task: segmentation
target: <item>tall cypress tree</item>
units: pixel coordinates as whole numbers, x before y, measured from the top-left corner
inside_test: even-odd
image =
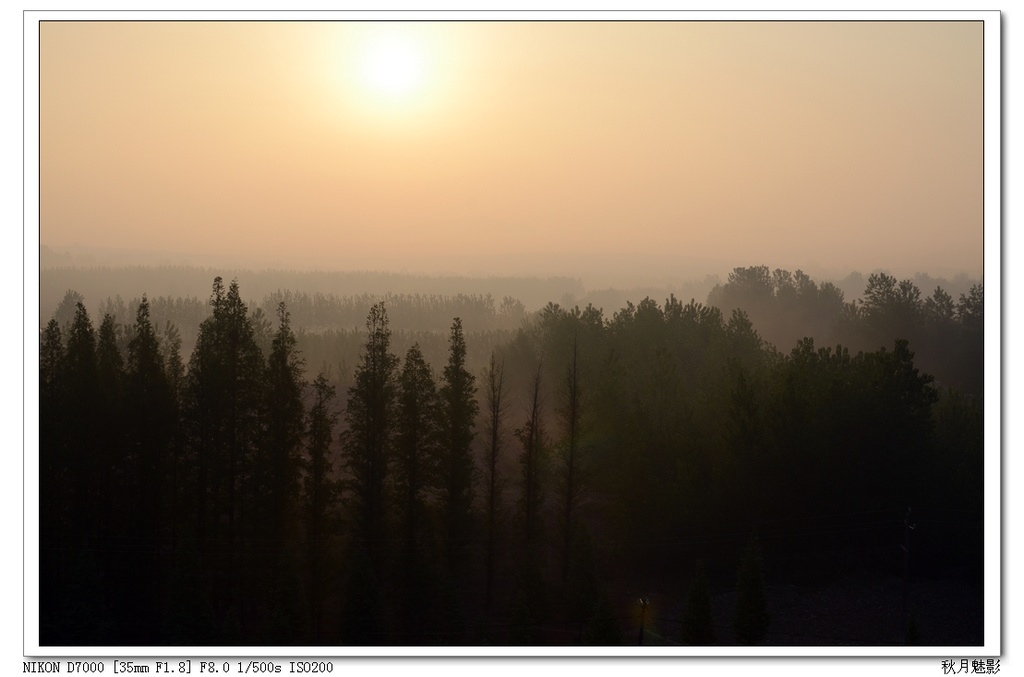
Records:
[[[221,458],[224,434],[224,398],[218,396],[224,378],[222,374],[224,367],[220,335],[222,331],[217,319],[221,315],[224,302],[224,288],[222,279],[218,276],[214,281],[209,303],[213,314],[200,324],[194,349],[190,357],[186,380],[186,417],[188,433],[188,451],[195,468],[195,514],[195,531],[202,550],[205,551],[213,536],[213,523],[218,513],[218,470],[223,463]]]
[[[137,311],[132,340],[129,344],[127,365],[126,408],[127,445],[122,465],[128,504],[124,506],[132,517],[124,534],[124,544],[133,543],[131,560],[123,563],[127,583],[121,602],[123,630],[135,643],[155,643],[159,631],[158,596],[160,587],[158,557],[167,518],[164,498],[169,488],[165,480],[169,453],[176,423],[174,395],[166,375],[157,337],[150,319],[148,300],[144,295]]]
[[[345,641],[358,644],[374,644],[382,641],[380,623],[383,583],[381,576],[384,565],[386,489],[389,472],[392,439],[395,427],[395,408],[397,357],[390,352],[390,331],[385,305],[381,302],[371,306],[366,323],[368,335],[361,361],[356,369],[355,382],[350,388],[345,416],[347,428],[341,435],[344,466],[350,477],[346,485],[351,495],[357,547],[349,560],[351,565],[346,593],[342,630]]]
[[[285,305],[282,301],[277,307],[278,327],[271,341],[265,376],[264,429],[263,442],[255,447],[257,456],[254,464],[253,503],[254,546],[250,560],[253,570],[252,587],[263,592],[263,598],[257,607],[265,621],[261,629],[268,640],[278,643],[291,643],[306,619],[298,607],[299,553],[289,545],[297,509],[300,454],[305,426],[302,396],[305,386],[303,379],[304,362],[298,354],[297,343]]]
[[[352,477],[348,484],[355,503],[357,535],[362,544],[374,553],[374,560],[380,555],[378,551],[384,540],[385,483],[387,478],[390,459],[390,447],[395,424],[394,417],[398,358],[390,352],[390,330],[386,311],[383,302],[371,306],[366,323],[368,334],[361,362],[356,369],[354,385],[350,387],[345,419],[348,427],[342,435],[342,447],[345,466]]]
[[[543,502],[542,476],[545,459],[546,437],[542,420],[541,383],[542,364],[539,364],[530,390],[527,419],[523,426],[514,432],[522,447],[519,459],[521,471],[520,524],[522,544],[513,594],[513,603],[509,641],[513,643],[532,643],[535,639],[535,625],[546,615],[545,592],[541,570],[541,510]]]
[[[404,550],[413,551],[419,544],[423,527],[425,492],[436,484],[437,479],[438,407],[437,391],[429,365],[425,361],[418,344],[414,344],[407,352],[399,380],[394,473]]]
[[[164,368],[174,405],[173,417],[176,423],[171,437],[166,469],[166,478],[167,486],[166,501],[168,520],[170,527],[171,551],[177,554],[180,540],[187,522],[184,507],[191,504],[190,497],[187,493],[189,484],[190,470],[186,463],[185,452],[187,429],[184,413],[187,380],[185,368],[181,354],[182,340],[179,328],[167,320],[160,342],[160,349],[164,364]]]
[[[81,540],[93,535],[96,520],[93,499],[93,491],[97,484],[98,468],[97,454],[98,440],[97,410],[99,389],[96,349],[96,334],[85,306],[79,300],[69,331],[66,356],[67,401],[69,405],[65,411],[69,431],[66,466],[66,475],[70,498],[70,538]]]
[[[227,519],[227,543],[232,543],[243,530],[245,505],[243,501],[245,481],[249,479],[254,448],[260,434],[259,420],[263,396],[263,360],[246,306],[241,299],[237,280],[233,281],[225,294],[222,279],[217,277],[211,298],[212,316],[202,323],[196,348],[190,361],[189,377],[194,411],[207,433],[198,443],[208,451],[207,457],[213,471],[209,488],[214,509]]]
[[[426,492],[437,485],[438,409],[437,393],[431,369],[424,359],[418,344],[414,344],[407,352],[399,381],[394,469],[394,481],[400,526],[399,585],[403,633],[408,643],[417,644],[421,642],[432,585],[426,553]]]
[[[64,602],[61,581],[61,568],[67,555],[63,538],[68,529],[67,483],[66,414],[64,406],[66,382],[64,374],[65,358],[60,323],[53,317],[41,334],[40,358],[39,445],[39,535],[40,539],[39,562],[39,597],[40,641],[46,643],[64,638],[52,636],[56,626],[56,620]]]
[[[493,600],[493,587],[498,511],[503,483],[498,473],[499,457],[505,434],[504,426],[506,413],[505,409],[504,362],[499,362],[492,351],[489,365],[485,373],[486,389],[485,393],[487,412],[488,450],[486,459],[485,484],[487,512],[486,577],[486,605],[490,607]]]
[[[108,536],[123,515],[132,514],[133,510],[117,509],[114,502],[126,492],[122,482],[116,482],[117,470],[122,464],[125,451],[123,409],[125,402],[125,364],[117,344],[117,329],[112,315],[105,314],[98,333],[97,353],[98,389],[98,424],[104,432],[101,444],[98,449],[98,485],[95,497],[97,504],[96,527],[99,532]]]
[[[64,350],[62,334],[58,321],[53,317],[41,333],[40,358],[40,389],[41,405],[55,404],[57,400],[56,391],[60,384],[64,358]]]
[[[232,628],[238,628],[247,621],[246,608],[252,598],[245,590],[251,584],[249,559],[239,559],[239,552],[246,547],[244,539],[252,529],[251,511],[258,498],[253,481],[253,462],[262,432],[261,423],[264,401],[264,365],[247,307],[241,299],[237,280],[232,281],[226,293],[221,277],[216,277],[210,301],[212,315],[201,323],[187,378],[188,415],[191,420],[189,442],[196,467],[197,533],[207,562],[204,568],[211,586],[213,607],[233,607],[236,617],[224,619],[221,628],[227,628],[226,640],[231,641]]]
[[[266,519],[274,550],[281,550],[285,539],[288,515],[293,511],[298,489],[299,456],[305,424],[302,397],[305,386],[302,377],[304,363],[298,354],[296,338],[290,326],[290,317],[282,301],[277,308],[279,327],[273,338],[266,373],[266,432],[259,486],[260,492],[269,498]]]
[[[125,365],[124,360],[118,347],[117,325],[113,316],[108,313],[104,315],[97,335],[97,362],[99,385],[101,393],[101,398],[104,403],[120,400],[122,396],[121,391]]]
[[[331,510],[339,493],[339,486],[332,477],[333,465],[330,453],[338,417],[332,406],[337,391],[321,371],[312,384],[312,401],[307,418],[307,444],[308,456],[305,461],[303,487],[308,576],[308,597],[310,601],[312,635],[315,643],[322,641],[323,618],[323,598],[325,594],[325,574],[326,544],[329,531]]]
[[[585,471],[584,460],[585,450],[582,444],[583,428],[583,394],[577,337],[574,334],[570,361],[567,366],[561,394],[562,403],[558,410],[558,416],[563,428],[563,438],[559,447],[560,472],[558,490],[558,496],[561,503],[562,551],[562,586],[566,585],[569,577],[572,546],[577,526],[579,508],[584,496]]]
[[[125,459],[131,428],[125,414],[131,401],[126,395],[127,382],[124,361],[118,346],[118,331],[113,316],[108,313],[104,315],[97,336],[97,402],[96,406],[97,426],[100,431],[95,449],[95,485],[90,493],[91,529],[100,547],[96,558],[107,583],[124,580],[123,571],[125,556],[124,545],[132,534],[130,518],[139,514],[135,498],[136,486],[130,483],[125,471]],[[151,496],[151,503],[159,503],[158,493]],[[120,609],[122,616],[131,612],[126,609]]]
[[[43,537],[55,534],[63,512],[60,508],[60,499],[66,474],[63,468],[65,461],[64,417],[63,406],[66,381],[64,376],[65,358],[61,329],[57,320],[52,318],[41,334],[40,359],[40,422],[39,433],[40,455],[40,526]]]
[[[541,385],[542,365],[538,365],[538,369],[531,387],[529,403],[528,417],[523,426],[514,432],[522,447],[519,459],[521,470],[521,492],[520,506],[522,537],[528,553],[536,551],[540,536],[540,509],[543,501],[541,475],[546,438],[542,418]]]
[[[449,360],[443,372],[440,391],[441,407],[441,435],[442,441],[441,474],[442,507],[444,512],[447,543],[450,557],[453,562],[455,549],[467,544],[471,528],[471,514],[475,473],[471,447],[474,437],[474,424],[478,409],[474,376],[465,368],[466,346],[460,318],[456,317],[452,324],[449,342]]]

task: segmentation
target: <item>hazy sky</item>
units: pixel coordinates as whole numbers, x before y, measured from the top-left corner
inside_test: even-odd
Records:
[[[684,267],[703,260],[724,273],[733,265],[868,271],[875,269],[980,275],[982,267],[982,22],[347,23],[49,22],[40,33],[41,242],[242,257],[292,266],[418,270],[427,272],[578,273],[586,265],[614,266]]]

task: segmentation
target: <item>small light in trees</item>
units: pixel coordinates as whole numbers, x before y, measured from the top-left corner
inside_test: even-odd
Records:
[[[646,597],[642,597],[637,600],[641,607],[641,620],[640,624],[638,644],[643,646],[646,621],[646,614],[649,603],[649,598]]]

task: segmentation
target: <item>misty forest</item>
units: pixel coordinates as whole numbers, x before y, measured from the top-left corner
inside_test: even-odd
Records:
[[[43,270],[39,346],[39,627],[41,645],[227,646],[472,645],[979,645],[983,643],[983,286],[970,280],[900,279],[882,271],[831,283],[769,266],[751,266],[697,292],[588,293],[571,281],[467,279],[465,290],[439,284],[398,292],[387,276],[317,277],[152,268],[123,269],[116,286],[99,284],[97,269],[60,267]],[[201,276],[204,292],[153,281]]]

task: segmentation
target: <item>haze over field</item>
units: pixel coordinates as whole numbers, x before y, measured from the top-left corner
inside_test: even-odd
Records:
[[[383,270],[470,275],[567,275],[613,284],[727,273],[733,266],[765,264],[837,278],[852,270],[982,275],[982,24],[978,22],[467,22],[393,23],[247,22],[43,22],[40,29],[40,242],[51,247],[92,247],[154,253],[155,261],[216,266],[239,261],[271,267]]]

